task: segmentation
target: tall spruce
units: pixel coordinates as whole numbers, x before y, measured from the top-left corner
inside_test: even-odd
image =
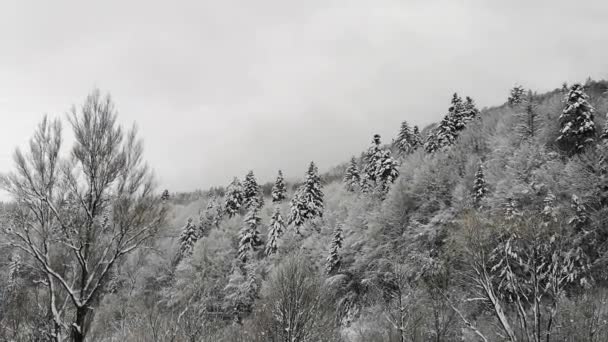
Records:
[[[324,206],[323,199],[324,195],[321,189],[321,184],[317,166],[312,162],[311,162],[307,171],[305,182],[299,187],[291,201],[290,215],[288,222],[296,227],[296,231],[299,232],[299,228],[308,220],[318,217],[322,217]]]
[[[537,137],[540,131],[542,122],[541,124],[540,118],[538,114],[537,105],[535,101],[534,96],[530,90],[524,102],[521,102],[521,107],[523,107],[523,112],[517,114],[518,122],[516,128],[516,132],[520,139],[524,141],[528,141],[532,140]]]
[[[276,253],[278,246],[278,242],[283,233],[285,226],[279,207],[276,207],[274,212],[270,219],[268,231],[268,239],[266,245],[265,254],[270,255]]]
[[[263,244],[259,236],[258,228],[261,222],[261,218],[259,216],[259,209],[260,207],[255,197],[250,204],[248,212],[244,220],[244,224],[239,233],[239,240],[238,257],[242,262],[246,263],[253,253],[257,251],[259,247]]]
[[[487,186],[483,169],[483,165],[480,161],[477,172],[475,174],[475,178],[473,190],[473,201],[476,206],[479,206],[481,201],[486,195],[488,192]]]
[[[279,203],[283,201],[286,197],[286,188],[283,175],[281,169],[280,171],[279,169],[277,178],[271,192],[272,200],[273,203]]]
[[[525,94],[525,89],[520,85],[516,85],[511,89],[510,94],[508,98],[508,104],[513,107],[518,105],[524,102]]]
[[[370,188],[378,191],[381,193],[385,193],[391,184],[395,181],[399,174],[398,169],[398,164],[396,160],[392,158],[390,150],[381,148],[381,137],[377,133],[373,138],[372,145],[368,150],[365,156],[365,163],[364,174],[361,180],[360,185],[363,192],[367,192]]]
[[[363,170],[367,177],[367,179],[373,183],[375,183],[376,179],[376,173],[377,167],[380,162],[382,157],[381,140],[381,135],[375,134],[372,139],[372,143],[364,157],[364,170]]]
[[[594,121],[594,109],[588,102],[588,96],[584,91],[583,87],[579,84],[574,84],[569,90],[565,97],[565,106],[562,113],[559,118],[561,130],[557,141],[564,150],[570,153],[578,153],[594,141],[596,129]]]
[[[230,218],[239,213],[239,211],[243,205],[244,200],[242,184],[236,176],[227,188],[225,196],[224,209],[225,212],[228,216]]]
[[[413,149],[415,150],[422,146],[423,146],[423,140],[418,126],[415,125],[413,128],[412,132],[413,144]]]
[[[460,131],[464,130],[468,122],[477,116],[478,112],[472,99],[468,97],[464,103],[459,95],[454,92],[448,112],[434,131],[430,133],[425,144],[425,150],[430,153],[446,148],[454,144],[459,135]]]
[[[353,156],[350,161],[349,166],[347,167],[343,181],[348,192],[355,192],[360,183],[361,179],[358,168],[358,164],[355,157]]]
[[[178,261],[191,255],[195,245],[198,240],[199,236],[199,230],[193,222],[193,218],[188,218],[186,225],[183,228],[181,233],[179,237],[179,242],[180,246],[178,258],[177,259]]]
[[[243,185],[243,207],[248,210],[250,209],[251,205],[257,205],[260,209],[263,205],[263,196],[261,188],[258,184],[253,171],[249,171],[244,180]]]
[[[414,135],[412,130],[407,122],[408,121],[403,121],[401,125],[399,133],[395,141],[394,140],[394,145],[400,153],[405,155],[410,153],[414,151],[416,143]]]
[[[326,271],[328,275],[333,275],[340,268],[341,264],[341,257],[339,253],[339,249],[342,248],[343,242],[342,226],[339,223],[334,230],[333,238],[330,245],[329,252],[328,256],[326,260]]]

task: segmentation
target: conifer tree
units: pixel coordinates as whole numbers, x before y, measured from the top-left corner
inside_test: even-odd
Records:
[[[565,106],[559,119],[561,128],[559,136],[557,140],[561,145],[563,149],[569,152],[577,153],[583,150],[588,145],[593,142],[596,130],[594,120],[594,110],[588,101],[588,95],[584,92],[583,87],[579,84],[574,84],[565,96]]]
[[[538,135],[541,128],[541,124],[539,116],[537,112],[537,107],[532,94],[530,90],[525,101],[521,103],[525,112],[517,114],[519,122],[516,128],[516,132],[521,139],[521,140],[528,141],[533,139]]]
[[[191,255],[193,250],[194,246],[198,240],[198,236],[197,227],[193,223],[193,218],[188,218],[187,222],[182,231],[179,238],[180,247],[178,259],[186,258]]]
[[[355,157],[353,156],[350,161],[349,166],[347,167],[343,181],[348,192],[354,192],[357,188],[361,180],[360,173],[359,175],[358,165]]]
[[[463,105],[463,115],[465,124],[469,121],[473,120],[479,116],[479,111],[476,106],[474,101],[471,97],[467,96]]]
[[[487,186],[483,170],[483,164],[479,163],[478,169],[475,175],[474,187],[473,196],[473,201],[475,205],[478,205],[488,192]]]
[[[518,209],[518,205],[516,200],[512,198],[507,198],[507,200],[504,205],[505,209],[505,218],[508,220],[512,220],[519,216],[521,216],[521,214]]]
[[[329,254],[326,260],[326,271],[328,275],[332,275],[340,268],[341,262],[341,257],[338,250],[342,247],[343,242],[342,227],[338,224],[334,230],[334,233],[332,241],[330,245]]]
[[[389,190],[390,185],[392,185],[395,181],[399,175],[398,169],[399,165],[397,161],[391,157],[391,153],[390,150],[385,150],[382,152],[382,156],[377,165],[376,174],[375,176],[376,180],[376,186],[379,191],[384,194]]]
[[[402,154],[409,154],[415,150],[415,144],[416,144],[413,132],[409,125],[407,121],[403,121],[398,135],[396,140],[395,140],[394,144],[398,151]]]
[[[414,126],[412,133],[413,143],[413,149],[415,150],[420,147],[423,146],[423,140],[418,126]]]
[[[380,161],[382,157],[381,140],[381,135],[375,134],[373,138],[372,143],[367,152],[364,159],[365,164],[364,168],[364,172],[369,180],[374,184],[376,180],[376,174],[377,166]]]
[[[266,245],[265,254],[270,255],[276,253],[278,246],[278,241],[282,235],[284,230],[285,226],[279,207],[276,207],[274,212],[270,220],[268,238]]]
[[[243,262],[247,262],[248,259],[251,253],[253,253],[262,245],[262,241],[260,240],[258,228],[260,224],[261,220],[258,213],[260,207],[255,198],[254,198],[249,206],[249,210],[245,218],[243,227],[240,231],[238,254],[238,258]]]
[[[555,203],[556,197],[552,194],[554,193],[549,192],[543,201],[544,206],[543,204],[542,216],[545,223],[554,222],[557,220],[557,212],[555,207]]]
[[[380,135],[376,134],[372,142],[372,146],[368,150],[365,156],[365,165],[364,174],[361,181],[361,186],[362,192],[367,192],[371,189],[376,189],[382,193],[386,192],[391,184],[395,181],[398,176],[398,162],[392,158],[390,150],[381,148],[381,144]]]
[[[286,197],[286,187],[284,181],[283,175],[281,169],[280,171],[279,169],[277,178],[274,185],[272,189],[272,202],[275,203],[279,203],[283,201]]]
[[[318,170],[314,162],[311,162],[307,171],[305,183],[299,187],[291,202],[290,216],[288,222],[296,226],[296,231],[299,232],[299,227],[304,224],[307,220],[317,217],[322,217],[324,208],[323,199],[323,194],[321,188],[320,178],[318,174]]]
[[[261,191],[261,187],[259,186],[255,177],[253,171],[249,171],[244,180],[243,185],[243,207],[249,210],[251,205],[256,204],[260,209],[263,205],[263,195]]]
[[[508,104],[511,106],[516,106],[524,102],[525,89],[520,85],[516,85],[510,90],[510,95],[508,99]]]
[[[224,208],[225,212],[228,216],[230,218],[237,214],[241,208],[243,204],[243,191],[241,183],[237,177],[234,177],[233,181],[229,185],[226,190]]]
[[[251,312],[253,305],[258,296],[258,286],[256,280],[256,275],[252,264],[247,264],[243,265],[234,265],[232,271],[228,279],[228,283],[224,289],[227,309],[231,312],[236,323],[240,323],[242,319],[242,316]]]

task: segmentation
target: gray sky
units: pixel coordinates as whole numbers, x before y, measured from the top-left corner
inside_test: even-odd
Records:
[[[302,176],[309,160],[315,160],[323,171],[367,147],[373,133],[379,133],[389,142],[404,119],[421,126],[440,119],[445,112],[454,91],[474,97],[480,107],[504,103],[509,88],[516,82],[541,91],[559,87],[563,81],[583,81],[586,77],[605,78],[608,71],[608,1],[509,1],[355,0],[347,1],[313,0],[132,1],[0,0],[0,172],[12,168],[11,156],[15,147],[25,143],[44,113],[63,117],[72,104],[79,104],[93,87],[111,92],[119,110],[121,123],[137,122],[146,147],[146,157],[158,175],[162,187],[182,191],[227,184],[233,175],[243,176],[251,168],[263,182],[273,180],[278,168],[282,168],[288,178]]]

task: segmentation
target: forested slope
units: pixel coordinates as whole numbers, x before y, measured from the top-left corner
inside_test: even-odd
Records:
[[[590,81],[539,95],[515,86],[503,105],[479,111],[470,97],[446,97],[446,113],[440,123],[421,130],[404,122],[395,138],[372,137],[370,149],[321,175],[314,162],[300,175],[286,175],[287,179],[300,179],[293,185],[280,174],[273,185],[259,186],[252,172],[224,187],[193,196],[172,194],[161,200],[166,213],[156,234],[115,262],[90,304],[87,322],[87,340],[180,341],[608,341],[606,293],[608,170],[608,150],[603,132],[608,104],[607,81]],[[48,286],[35,256],[21,249],[18,241],[2,248],[0,307],[0,340],[54,339]],[[6,205],[5,212],[22,211],[23,194],[15,190],[17,204]],[[67,305],[62,313],[67,322],[78,310]],[[59,255],[53,255],[49,264],[70,264]],[[59,291],[58,296],[70,302],[69,294]],[[15,227],[15,215],[10,214],[9,226]],[[70,266],[56,268],[70,275]],[[7,237],[15,232],[3,229]]]

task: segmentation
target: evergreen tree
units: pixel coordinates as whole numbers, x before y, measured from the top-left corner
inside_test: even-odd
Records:
[[[467,96],[463,105],[463,115],[465,123],[465,124],[469,121],[473,120],[479,116],[479,111],[476,106],[474,101],[471,97]]]
[[[372,145],[365,156],[365,165],[364,174],[361,183],[362,192],[367,192],[372,188],[377,190],[383,193],[387,191],[390,185],[395,181],[398,176],[398,162],[392,158],[390,150],[381,148],[381,144],[380,135],[376,134],[373,140]]]
[[[368,194],[366,193],[371,193],[373,189],[372,181],[370,180],[368,175],[367,173],[363,173],[360,183],[360,189],[361,193]]]
[[[391,153],[390,150],[385,150],[382,152],[382,156],[377,165],[376,174],[375,176],[376,180],[376,186],[378,190],[382,193],[387,193],[390,187],[395,181],[399,175],[398,169],[399,165],[397,161],[391,157]]]
[[[473,199],[474,205],[478,205],[488,192],[487,186],[483,170],[483,165],[481,162],[475,175]]]
[[[423,142],[421,134],[418,126],[414,126],[412,133],[413,143],[413,150],[415,150],[424,144],[423,143]]]
[[[505,211],[505,218],[508,220],[512,220],[519,216],[521,216],[521,214],[518,209],[518,205],[516,200],[512,198],[507,198],[507,200],[505,204],[504,203]]]
[[[277,178],[274,185],[272,189],[272,202],[275,203],[279,203],[283,201],[286,197],[286,187],[284,181],[283,175],[281,169],[280,171],[279,169]]]
[[[345,175],[343,179],[346,189],[350,192],[354,192],[359,184],[361,180],[356,159],[354,156],[353,156],[346,170]]]
[[[228,279],[228,283],[224,289],[225,295],[226,306],[229,312],[231,312],[236,323],[240,323],[244,315],[251,313],[255,301],[258,297],[258,286],[256,280],[256,275],[252,264],[246,264],[244,265],[235,265]]]
[[[304,224],[307,220],[317,217],[322,217],[324,208],[323,199],[323,195],[321,188],[320,178],[318,174],[318,170],[314,162],[311,162],[307,171],[305,183],[300,186],[292,199],[291,204],[289,223],[295,225],[297,231],[299,232],[299,227]]]
[[[428,153],[432,153],[444,148],[448,147],[454,144],[459,135],[460,131],[464,130],[468,122],[478,116],[479,112],[475,106],[474,101],[469,97],[466,98],[466,102],[464,103],[457,93],[454,93],[448,112],[434,131],[430,133],[425,144],[425,149]]]
[[[285,226],[283,219],[280,212],[280,208],[276,207],[274,212],[270,220],[268,238],[265,251],[265,254],[268,255],[276,253],[278,246],[278,241],[283,233]]]
[[[565,97],[565,106],[559,119],[561,128],[559,136],[557,140],[566,151],[577,153],[584,149],[584,147],[593,142],[596,130],[594,122],[594,110],[588,101],[588,95],[584,92],[583,87],[579,84],[575,84],[570,89]]]
[[[521,139],[526,141],[534,139],[538,135],[541,128],[541,124],[539,116],[537,113],[537,106],[534,101],[533,96],[531,92],[529,92],[526,101],[520,103],[523,105],[524,111],[523,113],[517,114],[519,122],[516,128],[517,132],[516,132]]]
[[[242,186],[238,178],[234,177],[233,181],[229,185],[226,190],[224,208],[225,212],[228,216],[230,218],[237,214],[242,206],[244,201],[243,196],[243,191]]]
[[[197,227],[193,223],[193,218],[188,218],[187,222],[182,231],[179,238],[180,248],[179,252],[178,261],[191,255],[193,250],[194,246],[198,240],[198,236]]]
[[[372,144],[369,148],[365,156],[364,163],[365,161],[364,172],[369,180],[374,184],[376,180],[376,172],[378,163],[381,161],[382,155],[381,142],[381,138],[379,134],[375,134],[372,141]]]
[[[542,212],[543,219],[545,223],[554,222],[557,220],[557,211],[555,207],[555,205],[556,197],[550,191],[545,198],[544,197],[543,204],[544,204]]]
[[[508,104],[511,106],[516,106],[524,102],[525,89],[520,85],[515,85],[511,90],[510,95],[508,99]]]
[[[261,191],[261,187],[259,186],[255,177],[253,171],[249,171],[244,180],[243,185],[243,207],[249,210],[251,205],[256,204],[260,209],[263,205],[263,195]]]
[[[341,262],[341,257],[338,250],[342,247],[343,242],[343,238],[341,225],[338,224],[334,230],[333,240],[330,245],[329,255],[326,260],[326,271],[328,275],[332,275],[340,268]]]
[[[169,192],[166,188],[161,195],[161,200],[164,201],[165,201],[169,200],[170,196]]]
[[[412,130],[408,125],[407,121],[403,121],[397,138],[394,142],[394,144],[398,151],[402,154],[408,154],[414,151],[416,142]]]
[[[244,221],[244,225],[240,231],[238,254],[238,258],[243,262],[247,262],[250,254],[255,252],[262,244],[262,242],[259,237],[259,233],[258,228],[260,224],[261,220],[258,213],[260,207],[254,196],[251,203],[247,214]]]

